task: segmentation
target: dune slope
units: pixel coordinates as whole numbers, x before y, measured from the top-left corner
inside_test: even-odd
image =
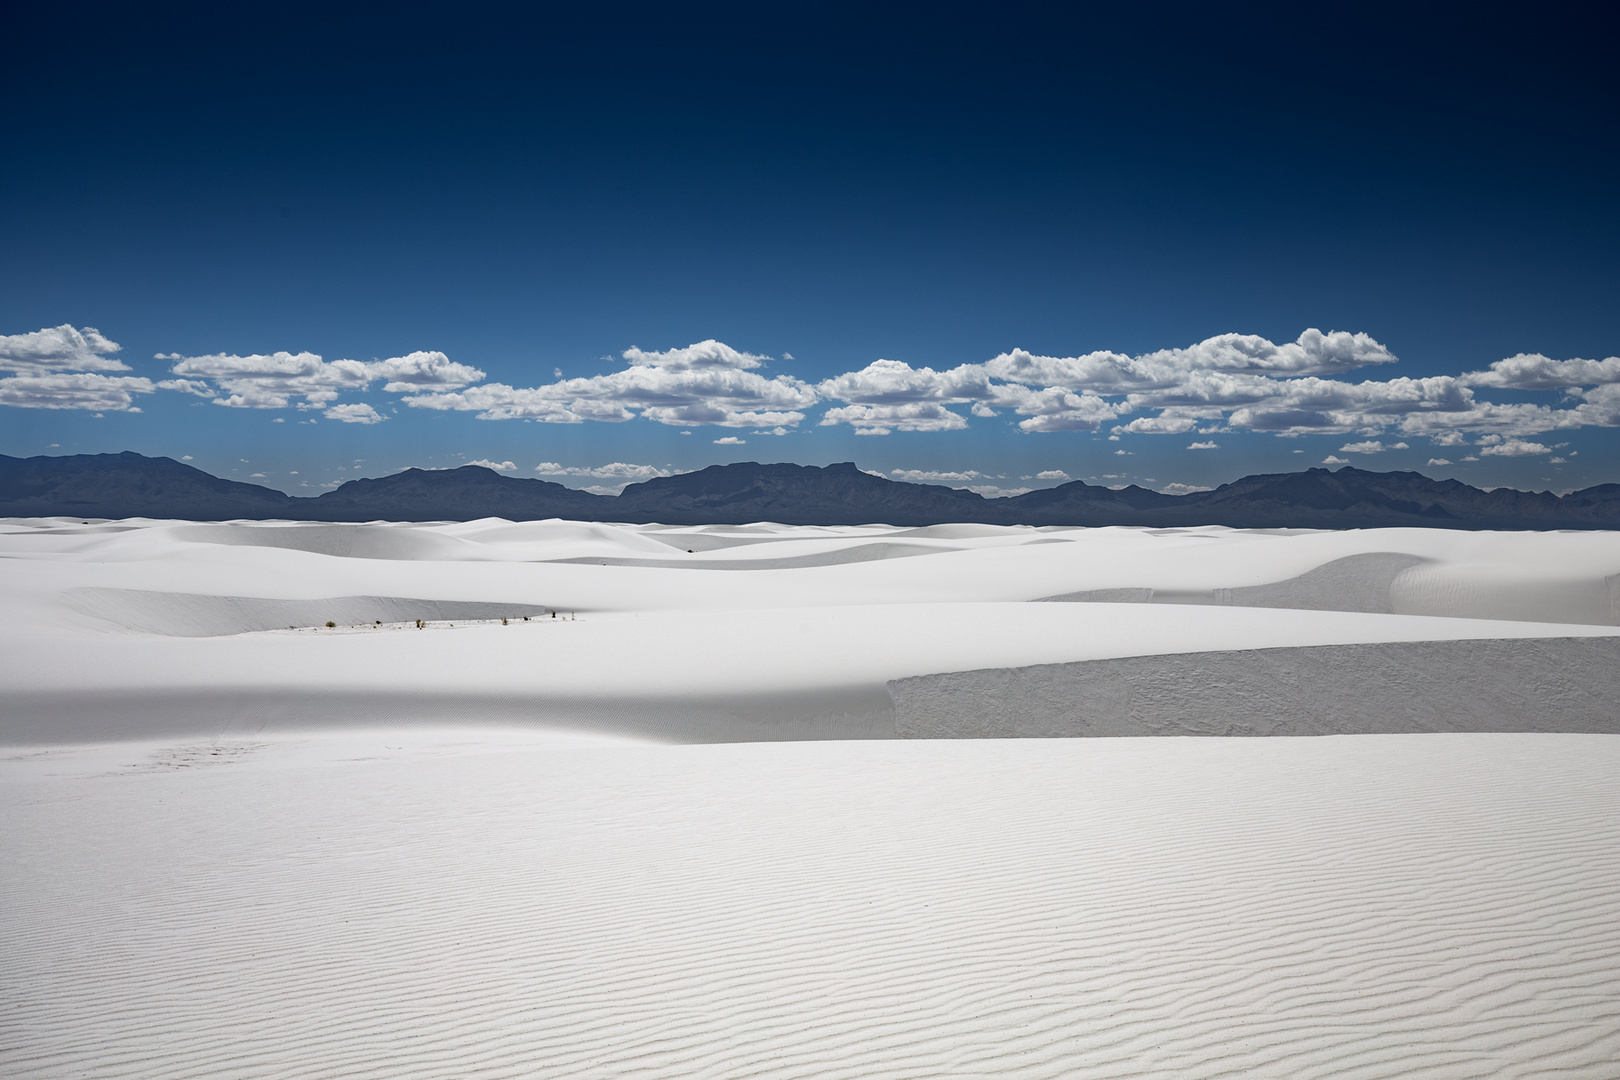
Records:
[[[190,735],[224,737],[381,724],[491,723],[624,733],[670,741],[886,737],[895,734],[890,682],[938,674],[1156,656],[1414,642],[1604,637],[1620,634],[1620,542],[1613,533],[1481,533],[1404,529],[1333,532],[1196,529],[1078,529],[953,525],[922,528],[610,525],[560,521],[430,524],[79,522],[70,519],[15,522],[0,528],[0,589],[11,617],[0,626],[0,745]],[[1446,694],[1445,680],[1405,681],[1403,693]],[[1381,653],[1383,666],[1403,664],[1398,651]]]
[[[437,525],[35,520],[0,523],[0,958],[0,1074],[8,1077],[712,1077],[1613,1078],[1620,1030],[1620,735],[1569,733],[1568,702],[1611,724],[1620,546],[1614,534],[927,527],[652,526],[491,520]],[[1468,729],[1532,721],[1542,733],[1343,735],[1346,713],[1318,709],[1321,692],[1364,711],[1385,702]],[[1309,731],[1319,738],[895,739],[895,734],[1133,734]],[[1121,705],[1109,727],[1070,731],[1075,703]]]
[[[1466,735],[1237,739],[739,744],[723,746],[572,745],[463,731],[59,752],[0,760],[0,812],[8,823],[7,903],[0,905],[0,1064],[8,1077],[814,1076],[1215,1077],[1612,1077],[1620,1039],[1620,739],[1572,735]]]

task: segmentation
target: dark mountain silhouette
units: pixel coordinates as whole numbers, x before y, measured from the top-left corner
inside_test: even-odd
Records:
[[[280,492],[256,485],[221,479],[170,458],[151,458],[129,451],[118,454],[43,456],[21,459],[0,455],[0,516],[78,516],[88,518],[158,517],[200,520],[293,517],[300,502]]]
[[[1099,525],[1159,523],[1163,515],[1183,505],[1190,496],[1171,496],[1132,485],[1116,490],[1079,481],[1072,481],[1057,487],[1032,491],[1023,495],[993,501],[996,511],[995,522],[1040,525],[1058,524]]]
[[[311,500],[292,500],[301,507],[298,515],[326,521],[387,520],[472,520],[489,516],[520,520],[563,518],[590,520],[612,520],[614,499],[538,479],[509,477],[480,466],[470,465],[448,470],[425,470],[412,468],[385,477],[352,480]]]
[[[1248,476],[1210,491],[1172,497],[1133,486],[1115,490],[1078,481],[1013,497],[987,499],[975,493],[941,486],[899,482],[863,472],[850,462],[818,467],[740,462],[634,484],[615,497],[597,495],[542,480],[509,477],[476,465],[441,471],[410,469],[382,478],[354,480],[315,498],[295,498],[261,486],[224,480],[170,459],[129,453],[17,459],[0,455],[0,516],[148,517],[211,520],[238,518],[340,521],[570,518],[575,520],[719,524],[772,521],[790,524],[930,524],[954,522],[1029,524],[1343,528],[1395,526],[1524,529],[1620,529],[1620,484],[1601,485],[1564,495],[1503,489],[1485,491],[1454,480],[1434,480],[1413,472],[1376,473],[1349,468]]]
[[[1358,527],[1413,526],[1468,528],[1620,528],[1620,485],[1604,485],[1560,497],[1549,492],[1528,492],[1503,488],[1485,491],[1455,480],[1435,480],[1414,472],[1378,473],[1347,467],[1332,471],[1318,467],[1297,473],[1248,476],[1197,497],[1196,510],[1183,520],[1215,524],[1241,524],[1246,527]]]
[[[613,503],[616,520],[704,524],[742,523],[768,520],[801,524],[846,524],[880,522],[901,525],[921,525],[949,521],[996,521],[988,501],[976,493],[942,486],[898,482],[861,471],[851,462],[822,467],[776,464],[739,463],[628,485]]]

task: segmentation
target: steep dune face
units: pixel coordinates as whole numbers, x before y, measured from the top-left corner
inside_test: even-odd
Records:
[[[1207,651],[928,675],[891,682],[897,735],[913,738],[967,737],[976,738],[1166,735],[1311,735],[1507,731],[1578,732],[1620,735],[1620,637],[1550,637],[1398,642]]]
[[[1393,552],[1369,552],[1338,558],[1296,576],[1264,584],[1203,590],[1130,587],[1082,591],[1042,598],[1054,602],[1104,602],[1198,604],[1393,613],[1397,608],[1392,586],[1407,570],[1425,561],[1416,555]]]
[[[1444,613],[1469,618],[1501,618],[1543,621],[1552,620],[1595,625],[1620,625],[1620,577],[1570,567],[1553,562],[1517,564],[1511,573],[1501,573],[1495,565],[1464,562],[1415,566],[1392,580],[1389,591],[1394,611],[1408,614]]]

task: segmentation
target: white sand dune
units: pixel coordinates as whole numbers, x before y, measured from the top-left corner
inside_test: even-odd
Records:
[[[9,1077],[593,1076],[1568,1077],[1613,1080],[1620,1052],[1620,734],[1620,720],[1608,657],[1620,646],[1620,536],[1596,533],[1322,532],[1134,529],[677,527],[488,521],[431,525],[62,521],[0,521],[0,868],[0,1074]],[[1332,735],[1388,722],[1386,702],[1459,731],[1524,726],[1542,733]],[[1135,734],[1314,732],[1321,738],[908,739],[898,735]]]
[[[19,522],[0,532],[0,584],[13,617],[0,630],[0,671],[8,688],[0,744],[188,734],[221,736],[378,723],[510,723],[633,734],[676,741],[892,735],[890,681],[932,674],[1153,655],[1388,642],[1614,635],[1620,544],[1611,533],[1476,534],[1426,530],[1374,530],[1351,533],[1149,529],[676,527],[486,521],[439,525],[90,523]],[[1028,603],[1056,597],[1093,599],[1091,603]]]
[[[0,909],[0,1070],[9,1077],[623,1077],[1404,1077],[1613,1077],[1620,1032],[1620,739],[1600,736],[1486,735],[750,744],[711,746],[565,745],[528,735],[424,731],[254,743],[83,748],[0,761],[0,811],[8,823],[6,903]]]

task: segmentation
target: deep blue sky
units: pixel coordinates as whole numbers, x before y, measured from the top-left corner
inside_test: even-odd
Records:
[[[168,380],[177,355],[301,353],[369,362],[431,349],[519,390],[623,370],[625,349],[668,350],[711,339],[773,360],[754,371],[816,384],[883,359],[942,371],[1018,349],[1053,357],[1182,349],[1230,332],[1291,344],[1307,328],[1367,334],[1400,361],[1322,374],[1342,382],[1464,375],[1520,353],[1598,360],[1620,353],[1620,72],[1615,4],[1480,5],[815,5],[35,4],[0,6],[8,62],[0,70],[0,335],[89,326],[121,345],[122,377]],[[344,477],[477,460],[558,463],[573,486],[618,482],[577,471],[616,462],[685,470],[727,460],[855,461],[868,470],[966,473],[986,487],[1026,488],[1042,470],[1112,483],[1207,484],[1339,458],[1370,469],[1409,468],[1479,484],[1564,489],[1620,480],[1618,361],[1538,390],[1475,384],[1475,402],[1588,409],[1552,430],[1529,419],[1456,412],[1461,440],[1399,427],[1406,413],[1364,413],[1351,430],[1315,416],[1285,438],[1224,412],[1174,434],[1109,433],[1164,406],[1146,404],[1087,430],[1026,431],[1009,398],[981,417],[965,397],[938,399],[966,425],[865,435],[821,419],[851,402],[821,392],[780,438],[761,427],[478,419],[478,412],[410,407],[376,381],[312,408],[225,408],[221,382],[133,395],[139,411],[30,408],[31,383],[0,408],[0,454],[145,451],[304,494]],[[340,423],[325,408],[370,403],[382,423]]]

